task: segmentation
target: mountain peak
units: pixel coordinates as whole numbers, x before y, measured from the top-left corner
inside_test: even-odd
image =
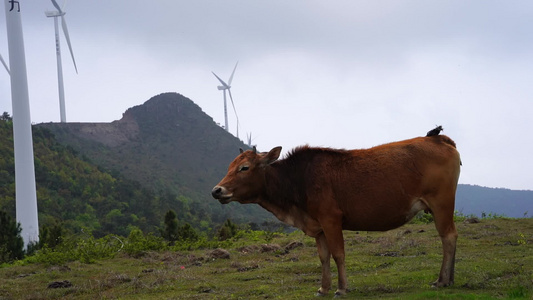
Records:
[[[143,104],[128,109],[124,114],[124,116],[128,115],[132,115],[136,117],[150,117],[159,120],[163,117],[163,120],[168,119],[174,119],[182,115],[190,113],[202,115],[212,120],[211,118],[204,113],[199,106],[195,104],[192,100],[178,93],[169,92],[156,95],[148,100]]]
[[[216,131],[217,134],[228,135],[229,138],[234,137],[229,134],[224,134],[222,129],[216,125],[212,118],[203,112],[201,108],[190,99],[178,93],[163,93],[151,98],[143,104],[128,109],[124,114],[120,122],[134,119],[143,133],[153,135],[164,134],[176,137],[185,135],[194,138],[192,135],[196,134],[200,136],[207,132]]]

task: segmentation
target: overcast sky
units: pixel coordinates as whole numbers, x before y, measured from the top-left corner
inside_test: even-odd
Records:
[[[218,82],[211,70],[227,81],[235,64],[239,62],[231,87],[240,122],[239,137],[246,141],[246,133],[252,133],[254,143],[262,152],[279,145],[286,151],[301,144],[339,148],[363,148],[422,135],[437,125],[442,125],[446,134],[456,141],[463,163],[460,183],[533,190],[533,1],[353,1],[272,0],[258,1],[92,0],[88,1],[70,0],[65,7],[67,23],[79,73],[75,72],[64,37],[61,41],[68,122],[109,122],[120,119],[125,110],[163,92],[177,92],[191,99],[218,123],[224,124],[222,91],[217,90]],[[59,122],[56,61],[53,20],[43,13],[54,8],[50,0],[21,0],[32,122]],[[8,73],[0,68],[0,110],[12,112]],[[5,11],[0,12],[0,54],[8,61]],[[236,120],[230,105],[229,128],[236,135]]]

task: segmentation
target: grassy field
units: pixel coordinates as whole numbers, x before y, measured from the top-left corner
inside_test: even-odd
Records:
[[[265,236],[267,240],[243,238],[233,242],[232,247],[228,248],[230,258],[212,258],[212,249],[176,252],[149,252],[137,258],[122,254],[110,259],[98,260],[94,263],[87,264],[77,261],[59,265],[30,264],[21,266],[14,265],[0,268],[0,299],[272,299],[313,299],[320,284],[320,265],[313,239],[306,237],[300,231],[289,235]],[[441,244],[433,224],[410,225],[388,232],[345,232],[349,293],[341,298],[353,299],[533,299],[533,219],[483,219],[479,224],[457,223],[459,234],[456,262],[455,286],[438,289],[429,286],[437,278],[441,262]],[[67,281],[72,285],[62,288],[48,288],[50,283]],[[336,287],[336,268],[333,268],[334,288]],[[334,297],[332,291],[326,298]]]

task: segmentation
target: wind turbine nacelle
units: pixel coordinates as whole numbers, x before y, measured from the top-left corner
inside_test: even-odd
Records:
[[[219,90],[224,90],[228,88],[224,86],[223,86],[217,86],[218,91]]]
[[[45,14],[48,17],[56,17],[63,16],[67,13],[64,12],[54,11],[46,11]]]

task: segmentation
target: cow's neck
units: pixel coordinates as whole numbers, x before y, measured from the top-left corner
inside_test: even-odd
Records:
[[[315,221],[310,218],[306,211],[305,207],[300,207],[303,205],[297,203],[295,198],[299,196],[295,194],[295,189],[290,187],[295,183],[290,181],[285,172],[279,168],[267,167],[265,174],[265,190],[259,198],[258,204],[276,216],[281,221],[289,225],[299,228],[307,234],[314,237],[320,229],[316,228]]]
[[[281,221],[289,225],[297,227],[293,219],[288,211],[272,203],[267,200],[261,199],[258,204],[262,207],[270,212],[275,216]]]

